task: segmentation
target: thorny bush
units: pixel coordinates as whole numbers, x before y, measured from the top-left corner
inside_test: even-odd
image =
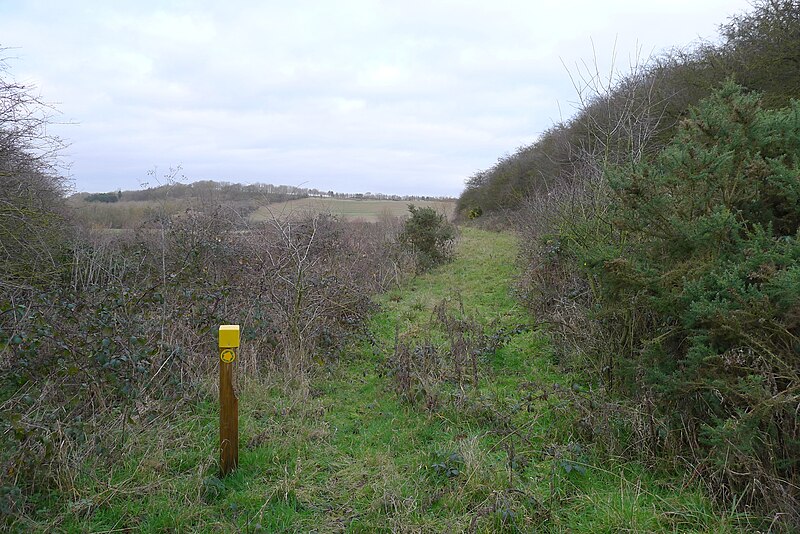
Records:
[[[86,462],[97,464],[118,462],[136,430],[179,411],[206,390],[198,387],[216,368],[216,331],[218,324],[240,323],[244,335],[238,365],[242,373],[260,373],[275,369],[306,373],[315,359],[321,363],[338,359],[351,336],[359,332],[372,306],[368,296],[398,282],[410,265],[397,243],[398,223],[349,225],[321,215],[249,225],[211,207],[175,216],[156,217],[135,232],[95,233],[77,230],[60,257],[56,275],[48,285],[0,285],[0,411],[2,415],[0,467],[0,512],[11,520],[33,508],[40,493],[55,488],[68,495]]]

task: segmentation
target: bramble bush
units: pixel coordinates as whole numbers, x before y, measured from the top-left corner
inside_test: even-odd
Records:
[[[361,331],[371,307],[370,295],[397,282],[406,262],[396,242],[397,228],[386,224],[348,224],[322,215],[247,225],[211,208],[154,219],[136,232],[98,233],[76,229],[58,266],[60,272],[48,287],[0,288],[0,430],[0,524],[18,521],[35,508],[42,495],[55,488],[68,495],[88,464],[99,466],[116,463],[134,444],[136,434],[156,421],[170,421],[207,394],[203,386],[215,372],[216,330],[219,324],[242,324],[243,343],[237,364],[242,374],[254,377],[273,371],[303,373],[340,357],[348,342]]]

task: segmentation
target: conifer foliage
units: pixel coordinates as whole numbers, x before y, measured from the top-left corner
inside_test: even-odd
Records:
[[[675,139],[651,162],[609,168],[607,175],[612,190],[608,221],[613,229],[604,243],[592,243],[581,252],[588,275],[599,289],[598,306],[608,312],[630,305],[649,319],[632,339],[633,348],[617,365],[616,388],[655,396],[657,406],[686,445],[700,446],[708,471],[724,483],[723,488],[761,501],[781,500],[773,504],[796,515],[800,469],[800,241],[800,101],[778,110],[763,109],[760,96],[729,82],[702,103],[680,124]]]

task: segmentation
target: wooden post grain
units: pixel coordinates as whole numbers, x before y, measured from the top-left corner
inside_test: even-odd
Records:
[[[225,476],[238,467],[238,402],[233,385],[234,381],[234,367],[239,345],[239,325],[221,325],[219,329],[220,368],[219,383],[220,407],[220,431],[219,436],[220,458],[220,467],[221,477]]]

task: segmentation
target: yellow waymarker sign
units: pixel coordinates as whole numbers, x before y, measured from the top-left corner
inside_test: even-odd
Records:
[[[235,360],[236,356],[234,349],[223,349],[220,354],[221,361],[225,363],[231,363]]]

